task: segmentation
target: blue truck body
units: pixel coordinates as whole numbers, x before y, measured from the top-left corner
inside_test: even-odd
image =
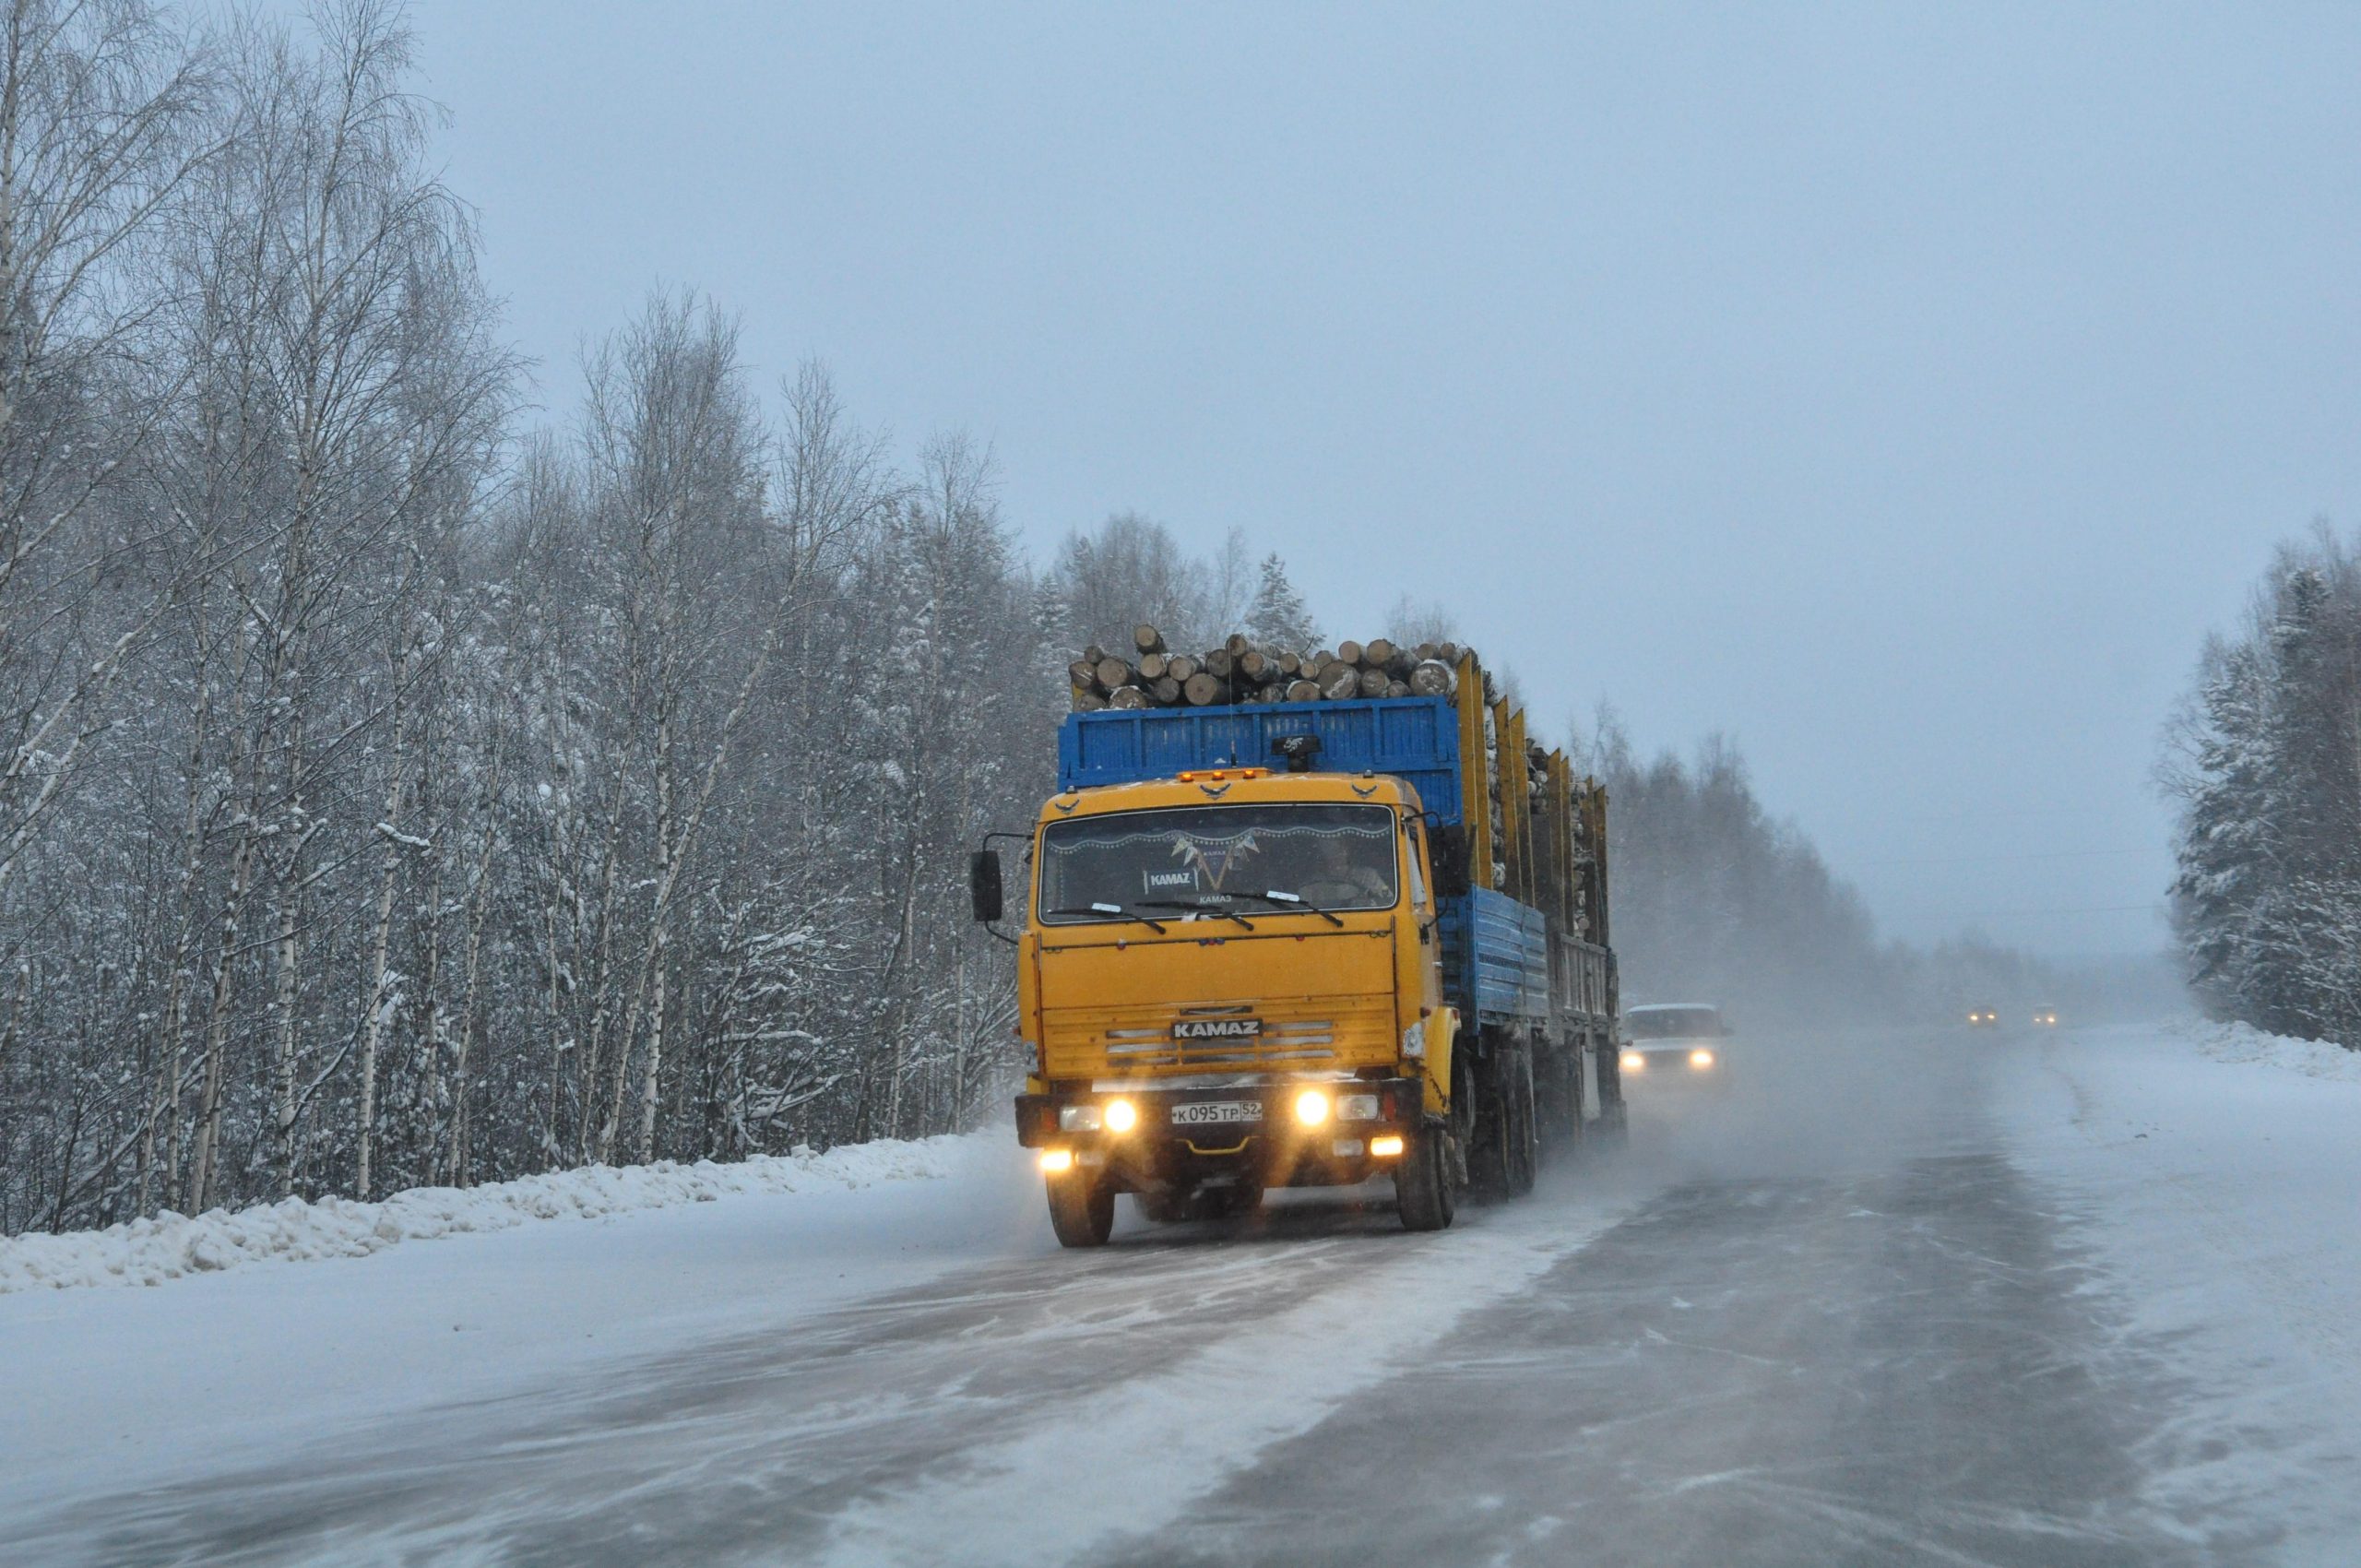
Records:
[[[1391,775],[1413,785],[1425,809],[1444,826],[1463,822],[1461,752],[1457,714],[1447,697],[1408,697],[1353,701],[1172,708],[1111,709],[1071,714],[1059,736],[1059,785],[1062,790],[1169,778],[1183,771],[1234,766],[1284,766],[1274,748],[1282,739],[1310,734],[1321,741],[1314,766],[1321,772]],[[1498,1025],[1541,1022],[1552,1007],[1549,938],[1546,915],[1497,891],[1478,888],[1460,897],[1437,899],[1445,994],[1463,1017]]]

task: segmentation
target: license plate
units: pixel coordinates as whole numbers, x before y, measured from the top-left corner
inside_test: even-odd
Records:
[[[1263,1107],[1259,1101],[1205,1101],[1178,1104],[1171,1108],[1169,1120],[1174,1125],[1198,1125],[1220,1123],[1260,1122],[1263,1118]]]

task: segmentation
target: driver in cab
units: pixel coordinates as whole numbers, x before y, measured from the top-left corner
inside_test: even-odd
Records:
[[[1368,908],[1391,902],[1391,889],[1382,873],[1355,854],[1355,840],[1342,835],[1327,835],[1316,839],[1312,868],[1296,892],[1307,901],[1321,908]]]

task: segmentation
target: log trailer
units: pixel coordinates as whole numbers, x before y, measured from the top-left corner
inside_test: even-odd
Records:
[[[1146,1218],[1166,1221],[1247,1212],[1269,1187],[1348,1184],[1389,1175],[1406,1229],[1447,1227],[1465,1188],[1514,1196],[1531,1188],[1546,1144],[1622,1134],[1616,966],[1608,943],[1605,791],[1556,754],[1527,747],[1523,713],[1492,702],[1472,653],[1461,656],[1452,695],[1072,713],[1059,734],[1059,786],[1026,837],[1026,910],[1017,933],[1018,1028],[1032,1059],[1014,1117],[1020,1144],[1038,1152],[1056,1236],[1070,1248],[1106,1241],[1118,1193],[1130,1192]],[[989,839],[970,862],[976,917],[989,924],[1003,919],[1003,866]]]

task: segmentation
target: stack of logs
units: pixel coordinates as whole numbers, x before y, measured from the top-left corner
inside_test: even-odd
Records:
[[[1305,652],[1263,646],[1243,635],[1231,635],[1221,646],[1196,655],[1170,652],[1159,629],[1144,624],[1134,629],[1134,648],[1128,656],[1110,654],[1094,645],[1068,666],[1074,710],[1265,704],[1453,695],[1462,649],[1449,642],[1402,647],[1384,638]]]

